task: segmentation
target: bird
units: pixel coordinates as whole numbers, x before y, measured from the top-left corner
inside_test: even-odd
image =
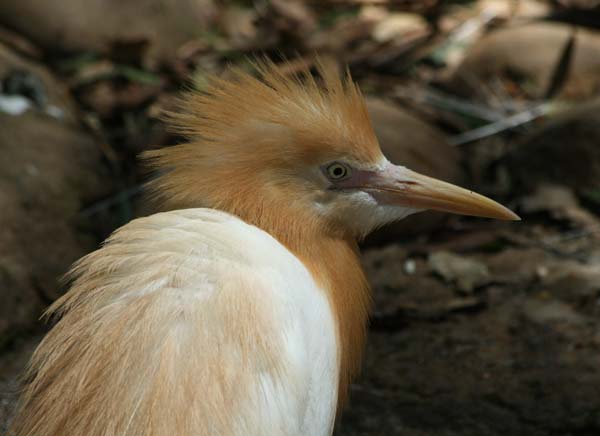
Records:
[[[204,89],[186,91],[175,109],[165,114],[166,121],[182,139],[179,144],[145,152],[142,157],[156,174],[147,184],[153,200],[161,204],[161,212],[132,220],[113,233],[100,248],[77,261],[68,274],[70,288],[45,314],[56,322],[35,350],[25,374],[25,382],[9,434],[13,436],[186,436],[331,435],[352,381],[360,369],[372,296],[360,262],[358,242],[374,229],[426,209],[506,220],[519,220],[518,215],[489,198],[388,162],[380,149],[360,90],[347,71],[344,75],[331,62],[319,61],[315,71],[307,67],[290,73],[287,64],[261,59],[253,61],[253,72],[231,66],[228,75],[211,77]]]

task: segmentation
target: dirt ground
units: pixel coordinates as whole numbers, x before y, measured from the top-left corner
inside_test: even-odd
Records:
[[[352,401],[339,428],[339,434],[358,435],[595,435],[600,433],[600,371],[600,337],[598,288],[599,264],[579,261],[560,248],[554,252],[527,244],[533,224],[521,224],[519,229],[506,229],[510,234],[519,235],[517,240],[501,242],[503,236],[488,237],[499,229],[493,224],[469,233],[467,245],[463,245],[465,234],[449,235],[442,242],[443,251],[423,251],[422,247],[391,246],[365,253],[365,261],[375,284],[377,304],[367,351],[364,377],[353,387]],[[461,257],[441,257],[461,271],[471,270],[480,279],[468,293],[444,282],[430,267],[437,254],[450,252]],[[400,269],[410,261],[416,262],[416,272],[407,278]],[[465,260],[479,264],[483,269],[459,267]],[[596,244],[587,242],[587,250],[597,251]],[[487,270],[489,274],[476,273]]]
[[[0,433],[4,434],[18,394],[20,374],[47,327],[38,320],[44,308],[65,291],[60,278],[74,260],[95,248],[111,231],[135,217],[151,212],[139,192],[146,176],[135,158],[140,152],[180,141],[160,121],[160,112],[173,107],[174,96],[191,82],[201,90],[208,74],[227,74],[228,63],[248,67],[247,55],[288,56],[290,72],[315,63],[314,52],[347,66],[367,96],[370,114],[383,150],[391,160],[432,176],[464,185],[503,202],[522,216],[521,222],[507,223],[426,212],[376,232],[363,243],[363,263],[373,288],[374,306],[362,375],[351,387],[350,400],[336,428],[335,436],[507,436],[588,436],[600,434],[600,36],[600,8],[595,1],[519,1],[335,2],[269,1],[130,2],[123,10],[104,10],[102,1],[91,1],[89,9],[65,0],[62,14],[50,14],[35,0],[4,0],[0,5],[0,216]],[[135,26],[122,26],[134,18]]]

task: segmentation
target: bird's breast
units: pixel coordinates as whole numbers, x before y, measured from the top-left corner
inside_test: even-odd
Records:
[[[334,315],[325,291],[317,283],[303,262],[268,233],[229,214],[211,209],[186,209],[152,216],[133,225],[139,228],[131,232],[142,249],[150,251],[164,269],[163,274],[145,284],[137,282],[136,287],[164,294],[161,304],[171,313],[181,309],[188,320],[201,323],[202,335],[197,335],[203,346],[229,346],[230,351],[216,358],[228,358],[236,368],[231,370],[257,375],[248,398],[255,398],[253,404],[265,413],[265,420],[296,425],[300,435],[330,435],[336,411],[339,377],[338,339]],[[180,334],[186,335],[199,329],[184,324]],[[160,283],[168,283],[168,289],[161,289]],[[207,368],[216,362],[207,361]],[[149,258],[146,264],[156,263]],[[207,354],[207,360],[215,358]],[[125,233],[123,239],[129,239]]]
[[[72,271],[73,288],[50,309],[63,315],[33,356],[30,375],[34,379],[27,389],[22,413],[16,418],[17,434],[76,435],[100,436],[105,434],[169,436],[175,434],[253,436],[276,434],[330,436],[336,411],[339,371],[335,324],[328,298],[303,263],[271,235],[226,213],[205,209],[186,209],[157,214],[132,221],[115,233],[100,249],[81,260]]]

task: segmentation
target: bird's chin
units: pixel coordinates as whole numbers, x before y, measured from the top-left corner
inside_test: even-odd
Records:
[[[408,216],[426,210],[419,208],[415,208],[407,206],[395,204],[395,198],[394,194],[384,190],[372,188],[364,189],[364,191],[370,195],[377,204],[375,215],[383,217],[383,221],[382,225],[388,224],[392,222],[404,219]]]
[[[385,192],[375,189],[359,189],[347,192],[347,196],[346,213],[343,214],[343,219],[346,228],[351,230],[359,239],[364,237],[370,233],[387,224],[404,219],[408,216],[421,211],[422,210],[396,205],[386,204],[382,195],[385,197]]]

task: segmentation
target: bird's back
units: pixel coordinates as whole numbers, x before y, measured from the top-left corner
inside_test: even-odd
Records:
[[[23,399],[14,422],[13,434],[17,436],[126,435],[152,436],[195,435],[327,435],[332,431],[337,394],[338,366],[334,323],[328,301],[302,263],[272,236],[228,214],[208,209],[187,209],[158,214],[133,221],[115,233],[102,248],[81,260],[72,270],[73,288],[50,309],[62,317],[34,354]]]

